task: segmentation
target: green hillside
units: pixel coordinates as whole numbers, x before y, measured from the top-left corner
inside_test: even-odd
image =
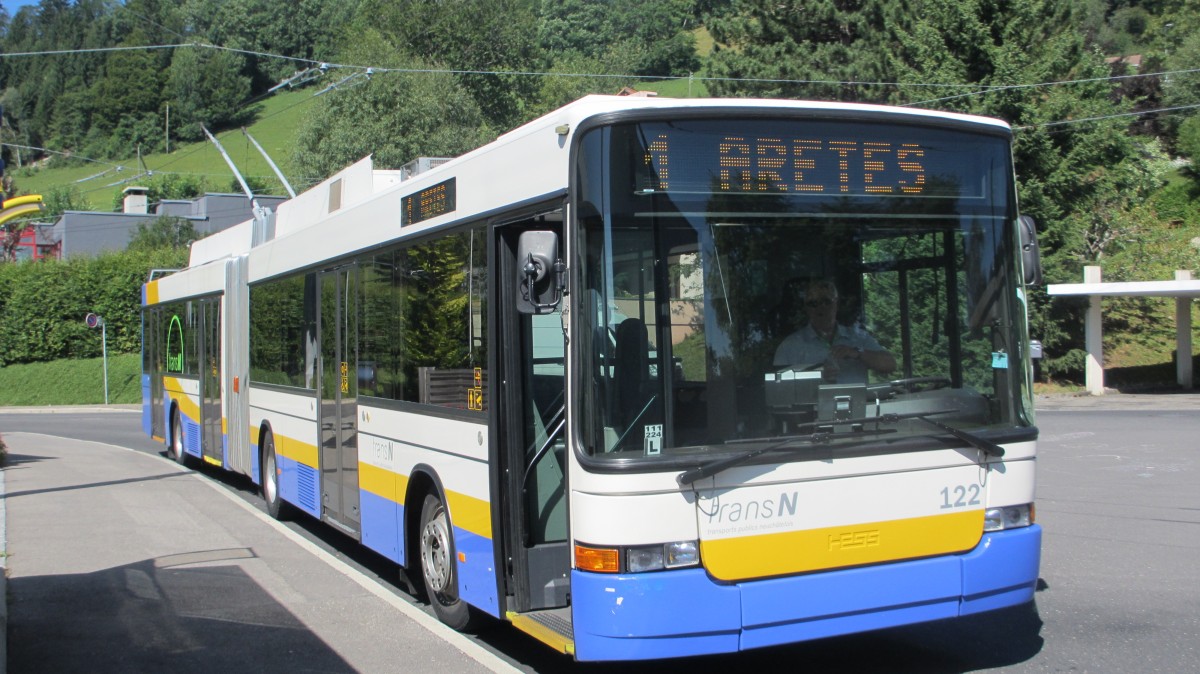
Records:
[[[20,193],[45,194],[55,188],[74,187],[95,211],[112,209],[114,195],[137,181],[110,186],[115,183],[137,175],[140,171],[136,155],[121,162],[70,162],[75,165],[57,167],[52,161],[47,168],[26,167],[12,172]],[[291,139],[314,99],[315,89],[278,93],[258,104],[260,110],[254,123],[246,129],[259,142],[297,189],[301,189],[304,178],[296,176],[291,166],[292,156]],[[146,155],[142,160],[151,172],[166,172],[203,176],[212,192],[239,192],[233,174],[215,146],[209,142],[172,145],[172,152]],[[287,194],[261,155],[237,128],[216,134],[219,140],[244,176],[257,178],[267,185],[269,194]],[[109,169],[113,171],[98,177],[93,176]]]

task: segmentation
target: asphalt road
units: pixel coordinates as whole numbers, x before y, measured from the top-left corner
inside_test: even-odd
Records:
[[[726,656],[621,665],[622,672],[792,671],[917,672],[1200,672],[1200,460],[1200,396],[1108,396],[1106,400],[1060,399],[1039,402],[1040,447],[1037,516],[1045,530],[1040,588],[1034,605],[953,622],[928,624]],[[0,414],[0,434],[21,431],[102,441],[157,455],[162,448],[140,434],[140,416],[129,412],[74,411],[54,414],[28,414],[11,411]],[[612,671],[613,665],[580,665],[551,652],[506,625],[498,624],[471,639],[505,665],[527,672],[573,672]],[[402,589],[390,564],[319,524],[301,520],[290,529],[395,597],[419,607]],[[252,485],[239,478],[205,470],[205,477],[246,502],[259,504]],[[243,669],[224,661],[210,663],[227,673],[264,670],[247,664]],[[429,632],[423,638],[438,641],[437,632]],[[392,671],[414,671],[400,663]],[[397,623],[410,619],[397,611]]]

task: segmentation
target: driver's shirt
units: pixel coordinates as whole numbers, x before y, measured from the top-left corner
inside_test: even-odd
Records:
[[[823,363],[829,356],[831,346],[843,344],[866,351],[879,351],[883,350],[879,343],[865,330],[857,326],[836,325],[833,338],[827,341],[818,335],[810,324],[801,328],[785,338],[778,348],[773,361],[775,366],[780,367],[790,366],[804,368]],[[841,358],[836,364],[839,370],[837,378],[838,383],[867,383],[867,366],[858,358]]]

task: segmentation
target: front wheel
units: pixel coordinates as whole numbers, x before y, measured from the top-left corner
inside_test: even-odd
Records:
[[[445,506],[436,494],[426,494],[422,507],[419,540],[420,563],[426,593],[436,615],[440,621],[458,631],[469,631],[478,625],[477,613],[458,597],[457,567],[453,549],[451,528]]]

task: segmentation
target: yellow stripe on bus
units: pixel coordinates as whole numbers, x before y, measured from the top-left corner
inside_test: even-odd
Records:
[[[159,304],[159,295],[158,280],[147,282],[145,288],[145,305],[148,306]]]
[[[319,469],[318,448],[313,444],[300,441],[275,433],[275,450],[278,456],[285,457],[312,468]]]
[[[490,504],[486,501],[452,491],[447,490],[446,494],[450,515],[454,526],[488,539],[492,539],[491,516]],[[382,468],[359,462],[359,485],[361,489],[392,502],[403,504],[408,487],[409,477]]]
[[[183,388],[179,380],[174,377],[163,377],[164,389],[165,389],[171,401],[175,402],[179,408],[181,416],[185,416],[193,421],[198,423],[200,419],[200,409],[197,403],[192,400],[189,395],[183,392]]]
[[[392,502],[401,503],[408,484],[408,477],[382,468],[359,462],[359,480],[360,488],[373,494]]]
[[[732,581],[877,563],[960,552],[975,548],[982,536],[984,514],[981,509],[961,512],[900,520],[853,524],[817,529],[701,541],[701,558],[708,572],[720,580]]]
[[[486,501],[459,493],[447,490],[446,495],[453,525],[488,539],[492,537],[490,504]]]

